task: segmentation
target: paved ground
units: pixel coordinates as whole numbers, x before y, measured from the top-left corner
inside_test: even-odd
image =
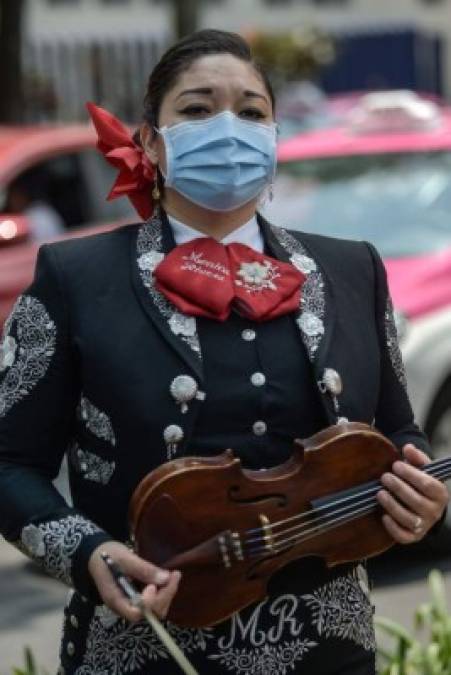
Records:
[[[54,675],[56,667],[61,617],[61,610],[64,604],[66,591],[62,585],[30,570],[29,566],[22,555],[1,541],[0,550],[0,675],[11,675],[12,667],[23,664],[22,654],[24,645],[29,645],[35,653],[40,664],[47,669],[50,675]],[[374,593],[377,614],[387,616],[409,627],[413,610],[420,602],[427,600],[428,596],[424,579],[431,564],[431,560],[420,560],[411,549],[408,555],[384,558],[375,566],[376,587]],[[438,566],[446,573],[447,593],[451,603],[451,557],[440,561]]]

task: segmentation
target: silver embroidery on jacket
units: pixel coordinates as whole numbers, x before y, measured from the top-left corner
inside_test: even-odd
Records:
[[[201,350],[197,330],[195,318],[185,315],[176,309],[156,287],[153,272],[158,263],[165,257],[162,251],[162,225],[160,217],[157,212],[149,222],[143,224],[139,231],[137,239],[137,262],[143,284],[148,290],[155,305],[167,322],[172,332],[179,337],[201,358]]]
[[[97,607],[90,624],[83,663],[74,673],[80,675],[105,672],[109,675],[123,675],[123,673],[132,673],[153,662],[161,659],[166,660],[170,658],[165,648],[145,621],[131,624],[116,615],[106,607]],[[189,654],[196,650],[205,650],[210,629],[182,629],[167,622],[167,629],[185,653]]]
[[[86,397],[82,396],[77,410],[77,414],[80,420],[84,422],[88,430],[97,437],[110,443],[114,446],[116,445],[116,440],[115,435],[111,421],[107,414],[99,409],[92,403]]]
[[[325,306],[324,280],[321,272],[302,244],[293,236],[283,228],[272,226],[272,232],[283,247],[289,254],[291,263],[306,276],[302,289],[300,311],[297,321],[299,327],[302,332],[304,341],[308,351],[310,359],[314,359],[325,330],[324,326]]]
[[[312,593],[302,596],[306,603],[312,609],[312,622],[320,636],[348,639],[361,646],[368,651],[374,651],[376,646],[373,622],[373,607],[361,579],[361,574],[357,567],[353,572],[329,582]]]
[[[75,468],[77,472],[81,474],[85,480],[96,482],[106,486],[113,476],[116,466],[116,462],[106,460],[91,452],[82,449],[78,444],[74,443],[70,449],[71,462]]]
[[[35,559],[53,576],[70,585],[72,584],[71,572],[72,558],[81,542],[84,536],[94,534],[101,531],[95,524],[80,515],[76,514],[67,516],[59,520],[46,521],[37,525],[31,524],[23,528],[21,535],[21,549]]]
[[[225,632],[221,631],[218,636],[213,628],[191,629],[178,627],[170,622],[165,623],[169,632],[186,655],[201,652],[209,659],[224,667],[228,671],[242,675],[288,675],[312,648],[316,647],[317,643],[303,636],[304,626],[296,617],[301,599],[290,593],[258,604],[245,620],[242,613],[235,614],[228,623]],[[125,672],[131,674],[155,661],[170,659],[169,655],[146,623],[130,624],[105,607],[97,607],[91,620],[83,663],[74,675],[103,672],[102,668],[109,675],[121,675]],[[264,613],[273,617],[272,625],[264,631],[261,621]]]
[[[398,379],[404,388],[407,389],[407,381],[399,343],[397,330],[394,315],[393,305],[390,296],[388,296],[386,305],[385,318],[385,331],[387,348],[392,366]]]
[[[40,301],[30,295],[23,295],[18,298],[9,317],[5,323],[2,340],[0,344],[0,418],[6,414],[13,406],[28,395],[46,373],[55,350],[57,330],[46,309]],[[15,338],[10,334],[15,327]]]

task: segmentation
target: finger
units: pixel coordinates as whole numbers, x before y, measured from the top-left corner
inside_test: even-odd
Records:
[[[140,610],[132,605],[128,599],[114,586],[111,588],[106,588],[101,594],[105,605],[111,609],[116,614],[130,622],[139,622],[142,618],[142,614]]]
[[[434,502],[438,501],[444,505],[446,502],[446,487],[439,480],[415,467],[404,462],[395,462],[393,466],[393,473],[405,482],[409,483],[415,490]]]
[[[404,507],[423,518],[429,518],[434,511],[435,504],[417,490],[411,485],[392,473],[382,475],[381,481],[382,485],[389,491],[391,495],[403,503]]]
[[[382,490],[377,495],[377,499],[388,515],[399,525],[403,528],[416,534],[415,529],[418,524],[418,514],[412,512],[407,509],[386,490]]]
[[[144,560],[134,553],[131,552],[120,561],[120,565],[126,575],[132,578],[140,581],[147,585],[150,584],[154,584],[159,587],[167,584],[170,578],[170,573]]]
[[[181,576],[180,572],[176,571],[172,571],[170,580],[166,586],[157,590],[155,594],[149,594],[146,588],[143,593],[143,598],[145,605],[151,609],[159,618],[165,618],[167,614],[172,601],[178,589]]]
[[[409,443],[404,446],[402,450],[404,458],[410,463],[414,465],[419,467],[424,466],[431,463],[431,459],[427,454],[420,450],[413,444]]]
[[[388,514],[384,514],[382,517],[383,523],[385,527],[388,532],[397,543],[404,544],[410,544],[415,542],[422,538],[410,531],[402,527]]]

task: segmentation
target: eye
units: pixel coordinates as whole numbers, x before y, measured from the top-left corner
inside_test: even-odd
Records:
[[[210,114],[210,110],[207,106],[203,105],[193,105],[188,106],[180,111],[179,112],[184,115],[192,117],[206,116],[206,115]]]
[[[239,114],[240,117],[244,117],[246,119],[252,120],[256,121],[266,119],[267,115],[257,108],[249,108],[242,110]]]

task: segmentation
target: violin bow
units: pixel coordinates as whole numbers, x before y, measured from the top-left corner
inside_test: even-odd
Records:
[[[114,560],[107,553],[102,552],[101,557],[109,570],[114,580],[116,585],[127,598],[133,606],[139,608],[147,622],[185,675],[200,675],[189,661],[168,632],[152,611],[145,607],[141,594],[137,591]]]

